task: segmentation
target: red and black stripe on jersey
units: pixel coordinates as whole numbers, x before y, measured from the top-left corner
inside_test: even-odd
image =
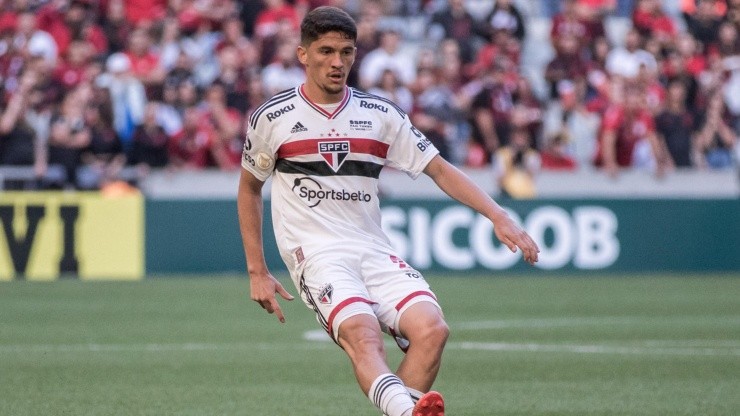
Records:
[[[389,145],[373,139],[363,138],[342,138],[336,140],[348,141],[350,145],[350,154],[361,154],[370,155],[378,158],[381,163],[359,160],[345,160],[336,172],[325,161],[303,161],[294,159],[303,156],[318,154],[319,143],[337,141],[330,139],[309,139],[285,143],[278,150],[277,155],[276,170],[283,173],[299,174],[321,176],[358,176],[369,177],[377,179],[383,166],[381,161],[385,161],[388,153]]]

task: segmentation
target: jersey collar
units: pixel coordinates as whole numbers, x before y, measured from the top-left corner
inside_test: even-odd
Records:
[[[345,86],[345,92],[343,97],[340,103],[332,113],[330,113],[324,109],[318,104],[313,102],[305,93],[304,88],[305,84],[302,84],[298,89],[299,94],[302,99],[312,108],[329,119],[335,118],[347,105],[350,99],[351,95],[351,89]]]

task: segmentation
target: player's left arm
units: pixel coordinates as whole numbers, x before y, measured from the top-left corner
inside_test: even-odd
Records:
[[[433,179],[437,186],[451,197],[475,210],[489,219],[493,224],[496,237],[509,248],[512,252],[516,252],[517,248],[521,249],[525,260],[531,264],[535,263],[538,259],[539,248],[532,238],[509,217],[508,213],[489,196],[465,174],[437,154],[426,166],[423,172]]]

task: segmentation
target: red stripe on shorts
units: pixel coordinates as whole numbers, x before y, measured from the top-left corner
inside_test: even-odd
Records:
[[[376,303],[360,297],[351,297],[339,303],[332,311],[329,316],[328,321],[328,327],[327,331],[332,338],[334,338],[333,329],[333,322],[337,314],[343,309],[347,306],[353,303],[360,302],[371,304]]]
[[[435,296],[430,292],[426,291],[415,291],[417,292],[413,292],[407,296],[396,305],[395,310],[399,311],[411,300],[415,297],[420,296],[428,296],[432,298],[436,301],[437,300]]]

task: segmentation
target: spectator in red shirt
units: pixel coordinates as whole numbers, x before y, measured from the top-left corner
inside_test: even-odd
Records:
[[[183,129],[169,141],[169,158],[172,166],[181,168],[194,169],[202,169],[214,166],[230,166],[230,161],[219,141],[216,131],[211,124],[203,119],[199,110],[194,107],[188,107],[185,111]]]
[[[635,167],[634,161],[638,144],[647,143],[653,151],[653,158],[659,163],[658,172],[662,172],[661,168],[665,161],[659,148],[653,116],[645,107],[645,94],[638,86],[629,84],[625,89],[623,104],[616,103],[606,111],[601,125],[598,149],[595,164],[603,168],[610,176],[614,177],[618,174],[619,168],[630,167]]]
[[[683,33],[678,35],[676,42],[676,46],[675,50],[679,54],[683,61],[686,69],[693,77],[697,77],[706,70],[708,65],[706,57],[701,53],[700,46],[692,35],[688,33]]]
[[[168,0],[124,0],[126,19],[136,26],[143,22],[152,22],[157,21],[165,16]],[[118,0],[111,0],[111,2],[120,1]]]
[[[299,30],[301,17],[295,7],[284,0],[262,0],[266,6],[258,15],[255,22],[255,35],[260,38],[267,38],[277,35],[279,31],[279,21],[286,20],[295,31]]]
[[[16,92],[19,87],[24,67],[24,49],[18,47],[14,39],[17,26],[17,16],[13,13],[7,13],[0,16],[0,109],[5,109],[12,94]]]
[[[567,80],[579,85],[584,84],[588,71],[588,66],[579,52],[579,43],[578,39],[570,35],[564,35],[557,38],[556,45],[556,56],[550,61],[545,70],[545,78],[548,82],[550,86],[550,96],[553,100],[558,97],[557,86],[560,81]]]
[[[540,154],[541,160],[541,169],[549,171],[574,171],[578,168],[578,164],[572,156],[568,154],[567,147],[569,139],[565,132],[560,132],[548,140],[543,150]]]
[[[30,55],[41,56],[50,67],[56,65],[59,52],[56,42],[50,34],[44,31],[39,29],[36,15],[29,9],[17,13],[17,29],[14,34],[13,40],[14,46],[26,54],[25,58],[28,60]]]
[[[606,34],[604,22],[606,17],[616,9],[616,0],[577,0],[577,12],[580,17],[586,24],[591,41],[596,38],[606,36]]]
[[[660,0],[638,0],[634,10],[632,18],[634,27],[644,36],[652,37],[658,41],[660,45],[664,47],[672,44],[677,33],[677,29],[675,24],[671,18],[665,14]]]
[[[296,39],[299,38],[299,34],[294,27],[292,22],[288,19],[282,19],[277,22],[275,27],[276,29],[275,34],[265,38],[254,37],[258,45],[258,50],[260,48],[259,63],[262,67],[268,65],[275,59],[276,52],[283,43],[297,43]]]
[[[569,35],[586,41],[589,36],[587,25],[578,15],[576,6],[577,6],[576,0],[563,0],[561,4],[561,11],[554,16],[553,15],[550,35],[553,41],[556,42],[558,38],[565,35]]]
[[[92,46],[87,42],[83,40],[75,40],[70,43],[64,60],[60,62],[54,70],[53,77],[55,81],[62,85],[63,88],[68,90],[74,88],[85,78],[85,74],[87,70],[87,66],[90,61],[92,52]]]
[[[152,39],[148,32],[144,29],[137,29],[130,34],[128,41],[128,47],[124,54],[129,58],[131,64],[130,73],[142,82],[148,88],[162,83],[166,75],[165,69],[159,65],[159,56],[152,52]]]
[[[193,0],[183,0],[179,1],[169,1],[168,8],[169,9],[168,14],[176,16],[177,21],[182,32],[188,35],[192,35],[196,31],[203,20],[205,20],[196,6],[196,2]]]
[[[495,61],[501,59],[505,59],[512,65],[518,67],[521,59],[521,42],[511,34],[508,30],[499,29],[494,31],[489,42],[483,45],[477,52],[474,62],[464,66],[464,75],[469,78],[474,78],[479,77],[487,71],[488,71]]]
[[[217,82],[207,86],[203,99],[199,104],[198,108],[200,112],[200,123],[208,124],[215,134],[215,141],[211,146],[221,148],[215,151],[213,160],[220,169],[234,169],[240,166],[244,139],[240,133],[241,117],[238,111],[227,106],[225,87]]]
[[[0,32],[8,31],[11,32],[15,31],[17,28],[17,17],[16,13],[12,10],[2,10],[0,13]]]
[[[85,39],[93,45],[96,53],[105,53],[108,49],[107,39],[103,31],[93,20],[92,5],[89,0],[71,0],[68,5],[66,0],[53,0],[40,9],[37,16],[39,28],[51,34],[57,44],[61,55],[65,54],[69,45],[73,39]]]

